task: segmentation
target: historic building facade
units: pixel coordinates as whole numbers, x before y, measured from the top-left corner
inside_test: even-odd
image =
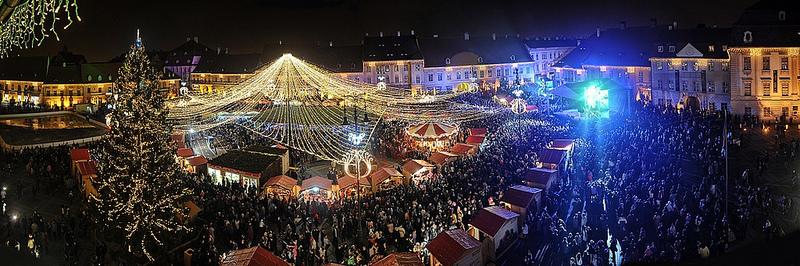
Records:
[[[681,108],[688,107],[713,110],[728,110],[730,103],[730,79],[729,60],[725,54],[723,45],[709,44],[704,45],[687,43],[676,53],[663,52],[660,56],[651,58],[652,86],[652,101],[659,105],[667,105]]]
[[[528,49],[530,58],[533,63],[533,72],[538,75],[547,76],[553,73],[553,67],[558,61],[562,59],[578,46],[579,40],[553,38],[555,39],[548,38],[546,39],[540,39],[528,40],[524,42],[527,49]]]

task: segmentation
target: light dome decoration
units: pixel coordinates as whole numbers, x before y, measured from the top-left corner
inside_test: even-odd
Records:
[[[25,49],[35,47],[41,45],[45,38],[52,36],[57,40],[60,40],[55,27],[68,28],[73,22],[73,18],[78,21],[81,20],[78,14],[77,0],[0,0],[0,57],[6,57],[12,49],[19,48]],[[66,20],[65,24],[59,21]]]
[[[224,93],[208,94],[193,93],[169,102],[170,116],[177,130],[186,131],[191,128],[200,132],[220,125],[233,123],[243,127],[258,135],[266,137],[289,147],[315,155],[321,159],[341,162],[347,153],[354,149],[360,149],[367,145],[374,127],[382,120],[392,120],[418,123],[448,121],[455,123],[487,117],[503,111],[502,109],[463,104],[451,101],[461,93],[448,93],[436,95],[415,95],[408,89],[363,83],[340,77],[286,53],[280,58],[256,71],[252,77],[228,89]],[[364,142],[357,145],[348,140],[351,134],[365,133]],[[332,99],[341,103],[337,107],[324,102]],[[362,113],[354,118],[353,112]]]

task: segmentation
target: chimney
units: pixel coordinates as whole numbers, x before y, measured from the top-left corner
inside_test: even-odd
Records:
[[[401,32],[399,31],[396,32],[396,33],[399,38],[401,36]]]
[[[464,35],[464,40],[467,40],[468,41],[470,37],[469,33],[467,32],[465,32]]]
[[[600,29],[598,26],[596,29],[596,37],[598,37],[599,39],[600,35]]]
[[[620,24],[620,29],[625,30],[626,28],[626,23],[625,21],[621,21]]]
[[[656,26],[657,28],[657,20],[656,18],[652,18],[650,19],[651,25],[651,27],[655,28]]]
[[[333,41],[329,41],[329,47],[333,47]]]
[[[383,37],[383,32],[381,32],[383,31],[379,32],[379,37]]]
[[[492,40],[496,40],[496,33],[492,33]]]
[[[413,29],[410,31],[410,35],[413,35],[411,36],[415,35],[415,31]]]
[[[673,29],[677,30],[678,28],[678,23],[677,21],[673,21]]]
[[[194,42],[199,43],[199,39],[196,35],[194,38]]]

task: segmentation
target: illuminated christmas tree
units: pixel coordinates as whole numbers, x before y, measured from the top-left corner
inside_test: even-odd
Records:
[[[164,249],[164,240],[173,237],[177,232],[190,230],[177,221],[175,214],[182,211],[181,200],[192,192],[184,186],[181,170],[175,159],[175,151],[170,138],[171,126],[167,121],[167,111],[158,90],[158,72],[152,68],[138,36],[137,41],[125,58],[114,87],[112,103],[113,109],[110,115],[110,134],[102,143],[97,151],[98,167],[98,197],[92,199],[98,222],[109,233],[123,235],[129,251],[138,256],[143,256],[152,261],[154,252]]]

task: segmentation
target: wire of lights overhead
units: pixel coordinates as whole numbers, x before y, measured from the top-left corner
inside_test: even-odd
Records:
[[[12,49],[19,48],[25,49],[35,47],[41,45],[44,40],[52,35],[56,40],[60,40],[55,27],[63,25],[63,29],[67,29],[73,22],[73,17],[78,21],[82,20],[78,14],[77,0],[0,0],[0,57],[6,57]],[[60,22],[64,18],[66,22]]]
[[[256,134],[327,160],[340,161],[351,149],[358,148],[347,138],[362,133],[370,134],[380,120],[389,120],[415,122],[461,122],[483,118],[504,111],[503,109],[470,105],[450,101],[461,93],[455,92],[437,95],[416,95],[409,89],[363,83],[343,78],[294,57],[290,53],[256,71],[253,76],[237,85],[220,92],[207,94],[193,93],[167,102],[175,128],[186,132],[207,130],[224,124],[237,124]]]

